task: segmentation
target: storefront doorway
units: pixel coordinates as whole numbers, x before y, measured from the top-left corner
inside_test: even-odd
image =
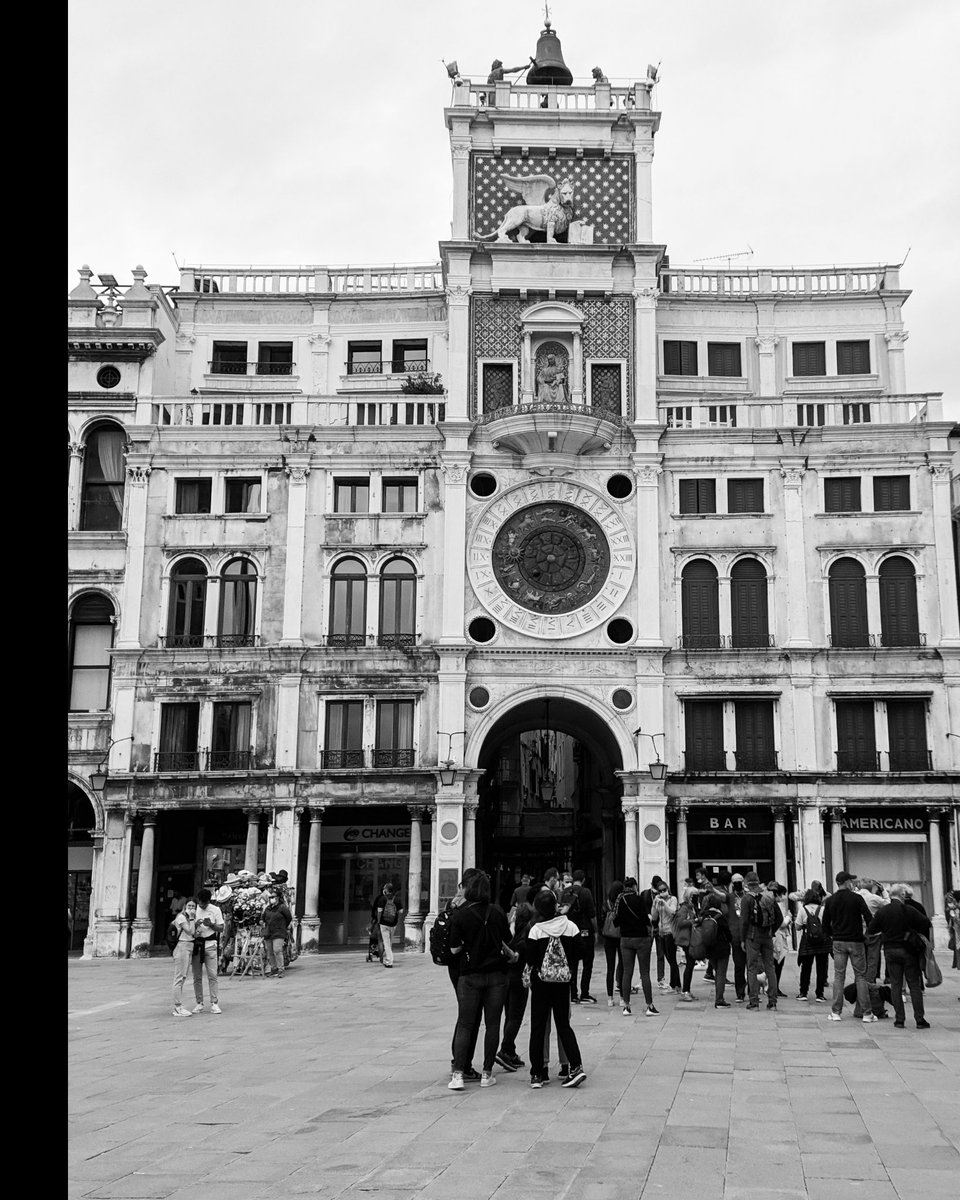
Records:
[[[67,953],[82,953],[89,927],[92,886],[93,836],[97,818],[88,798],[78,786],[68,781],[67,842],[67,906],[69,911]]]

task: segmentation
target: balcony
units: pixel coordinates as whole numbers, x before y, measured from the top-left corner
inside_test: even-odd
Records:
[[[357,650],[369,648],[377,648],[397,650],[407,653],[416,649],[419,644],[419,635],[414,633],[383,633],[374,635],[360,634],[328,634],[324,640],[325,645],[332,649],[346,649]]]
[[[857,750],[853,751],[845,750],[836,752],[837,771],[843,773],[862,773],[867,772],[871,773],[880,771],[880,756],[878,752],[866,750]]]
[[[927,643],[926,634],[917,630],[897,633],[885,634],[866,634],[857,632],[839,635],[829,634],[828,639],[831,648],[851,648],[864,649],[925,647]]]
[[[154,771],[159,772],[197,772],[200,768],[201,755],[197,749],[189,751],[156,751],[154,757]]]
[[[251,750],[211,750],[206,753],[206,769],[211,772],[218,771],[243,771],[251,769],[253,765],[253,755]]]
[[[714,773],[727,771],[726,755],[723,750],[709,752],[697,751],[684,751],[683,756],[685,773]]]
[[[800,299],[808,298],[831,298],[848,295],[867,295],[900,290],[899,266],[881,264],[872,266],[787,268],[772,267],[749,270],[673,266],[663,268],[660,273],[660,288],[662,296],[671,300],[700,299],[754,300],[760,297]]]
[[[735,751],[736,768],[737,772],[767,772],[779,770],[777,751],[765,749],[757,749],[749,751]]]
[[[819,383],[820,389],[807,400],[796,396],[738,396],[735,404],[720,401],[716,395],[709,395],[718,381],[708,378],[689,377],[689,389],[704,394],[679,397],[661,393],[658,398],[659,419],[668,429],[687,430],[804,428],[903,424],[921,425],[928,421],[940,421],[942,412],[942,393],[913,393],[878,395],[874,384],[869,399],[856,399],[842,391],[844,385],[835,377],[812,381],[805,378],[804,383]],[[862,388],[863,384],[853,380],[845,386]],[[684,382],[677,376],[676,384]]]
[[[373,767],[378,768],[409,768],[415,766],[415,751],[411,748],[395,748],[391,749],[373,749]]]
[[[443,292],[442,268],[439,263],[419,265],[384,265],[364,267],[313,265],[293,266],[208,266],[184,267],[181,271],[179,290],[185,293],[219,293],[282,297],[310,294],[359,294],[376,295],[430,291]]]
[[[252,362],[232,361],[224,359],[214,359],[208,363],[208,373],[214,375],[221,375],[244,376],[250,374],[269,376],[289,376],[294,374],[294,363],[290,362],[280,362],[262,361]]]
[[[360,749],[340,749],[322,750],[319,756],[321,770],[363,770],[367,763],[367,750]],[[379,769],[402,768],[410,768],[415,766],[415,752],[412,748],[396,749],[381,749],[377,748],[370,751],[372,766]]]
[[[915,749],[907,750],[902,749],[889,752],[889,770],[896,773],[903,772],[925,772],[933,770],[932,759],[932,752],[927,749]]]
[[[501,407],[478,417],[477,424],[486,426],[494,446],[538,460],[543,454],[572,456],[596,454],[609,449],[626,423],[620,415],[605,408],[559,403],[555,404],[534,402]]]
[[[429,369],[429,362],[427,358],[412,360],[374,360],[368,361],[356,360],[347,362],[347,376],[397,374],[404,375],[418,373],[426,373]]]
[[[253,634],[217,634],[213,635],[195,634],[169,634],[159,636],[158,641],[161,649],[191,649],[210,648],[227,649],[256,647],[260,645],[260,636]]]

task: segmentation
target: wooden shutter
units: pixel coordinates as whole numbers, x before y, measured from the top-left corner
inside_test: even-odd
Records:
[[[859,477],[844,477],[842,478],[828,478],[824,480],[824,511],[829,512],[861,512],[861,481]]]
[[[826,374],[825,353],[825,342],[798,342],[793,344],[793,376],[822,376]]]
[[[697,376],[697,343],[693,341],[685,341],[672,340],[664,342],[664,375],[682,375]]]
[[[763,770],[776,769],[776,760],[774,745],[773,706],[771,701],[737,701],[735,705],[736,743],[737,770]]]
[[[846,558],[838,561],[831,568],[829,582],[831,631],[831,644],[835,647],[861,647],[869,644],[867,617],[866,582],[862,566],[854,560]]]
[[[875,476],[873,481],[874,495],[874,511],[904,511],[910,509],[910,478],[907,474],[896,476]]]
[[[885,560],[879,567],[879,584],[881,623],[881,641],[884,646],[916,646],[920,644],[915,572],[912,563],[906,558],[896,556]]]
[[[684,567],[681,583],[683,647],[688,649],[707,648],[720,648],[718,579],[716,569],[708,562],[698,560]]]
[[[728,513],[750,513],[763,511],[763,479],[730,479],[728,483]]]
[[[909,700],[905,701],[887,701],[887,712],[890,766],[891,771],[926,770],[930,768],[926,729],[926,704],[922,701]]]
[[[712,479],[684,479],[679,482],[680,513],[716,513],[716,481]]]
[[[876,745],[874,721],[874,706],[872,701],[837,701],[836,706],[838,761],[838,771],[871,771],[877,769]]]
[[[869,341],[865,340],[857,341],[838,341],[836,346],[837,354],[837,371],[838,375],[870,374],[870,352]]]
[[[723,742],[723,701],[691,701],[685,703],[685,768],[690,771],[724,770],[726,766]]]
[[[708,375],[713,376],[719,376],[738,377],[742,375],[741,362],[741,348],[739,343],[708,343]]]
[[[769,645],[767,578],[765,569],[756,559],[745,559],[735,564],[731,572],[731,597],[732,643],[733,647],[760,647]]]

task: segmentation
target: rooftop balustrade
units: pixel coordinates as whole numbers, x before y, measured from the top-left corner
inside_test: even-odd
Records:
[[[181,293],[286,295],[309,294],[358,294],[375,295],[443,290],[442,270],[439,263],[409,265],[341,266],[315,265],[283,266],[200,266],[182,268],[179,289]]]
[[[802,298],[816,298],[866,294],[900,289],[899,265],[851,266],[769,267],[750,270],[736,269],[705,269],[697,267],[671,266],[660,270],[660,289],[662,296],[671,299],[740,299],[767,296]]]

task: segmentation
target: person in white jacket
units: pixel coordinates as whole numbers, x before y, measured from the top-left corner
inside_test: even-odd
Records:
[[[580,929],[565,916],[557,914],[557,898],[551,891],[540,891],[534,900],[536,919],[528,931],[525,949],[527,964],[530,968],[531,1018],[529,1053],[531,1068],[531,1088],[538,1089],[544,1085],[544,1037],[549,1017],[552,1012],[557,1035],[569,1060],[569,1074],[562,1082],[561,1087],[577,1087],[586,1079],[577,1038],[570,1024],[570,982],[575,970],[580,947]]]

